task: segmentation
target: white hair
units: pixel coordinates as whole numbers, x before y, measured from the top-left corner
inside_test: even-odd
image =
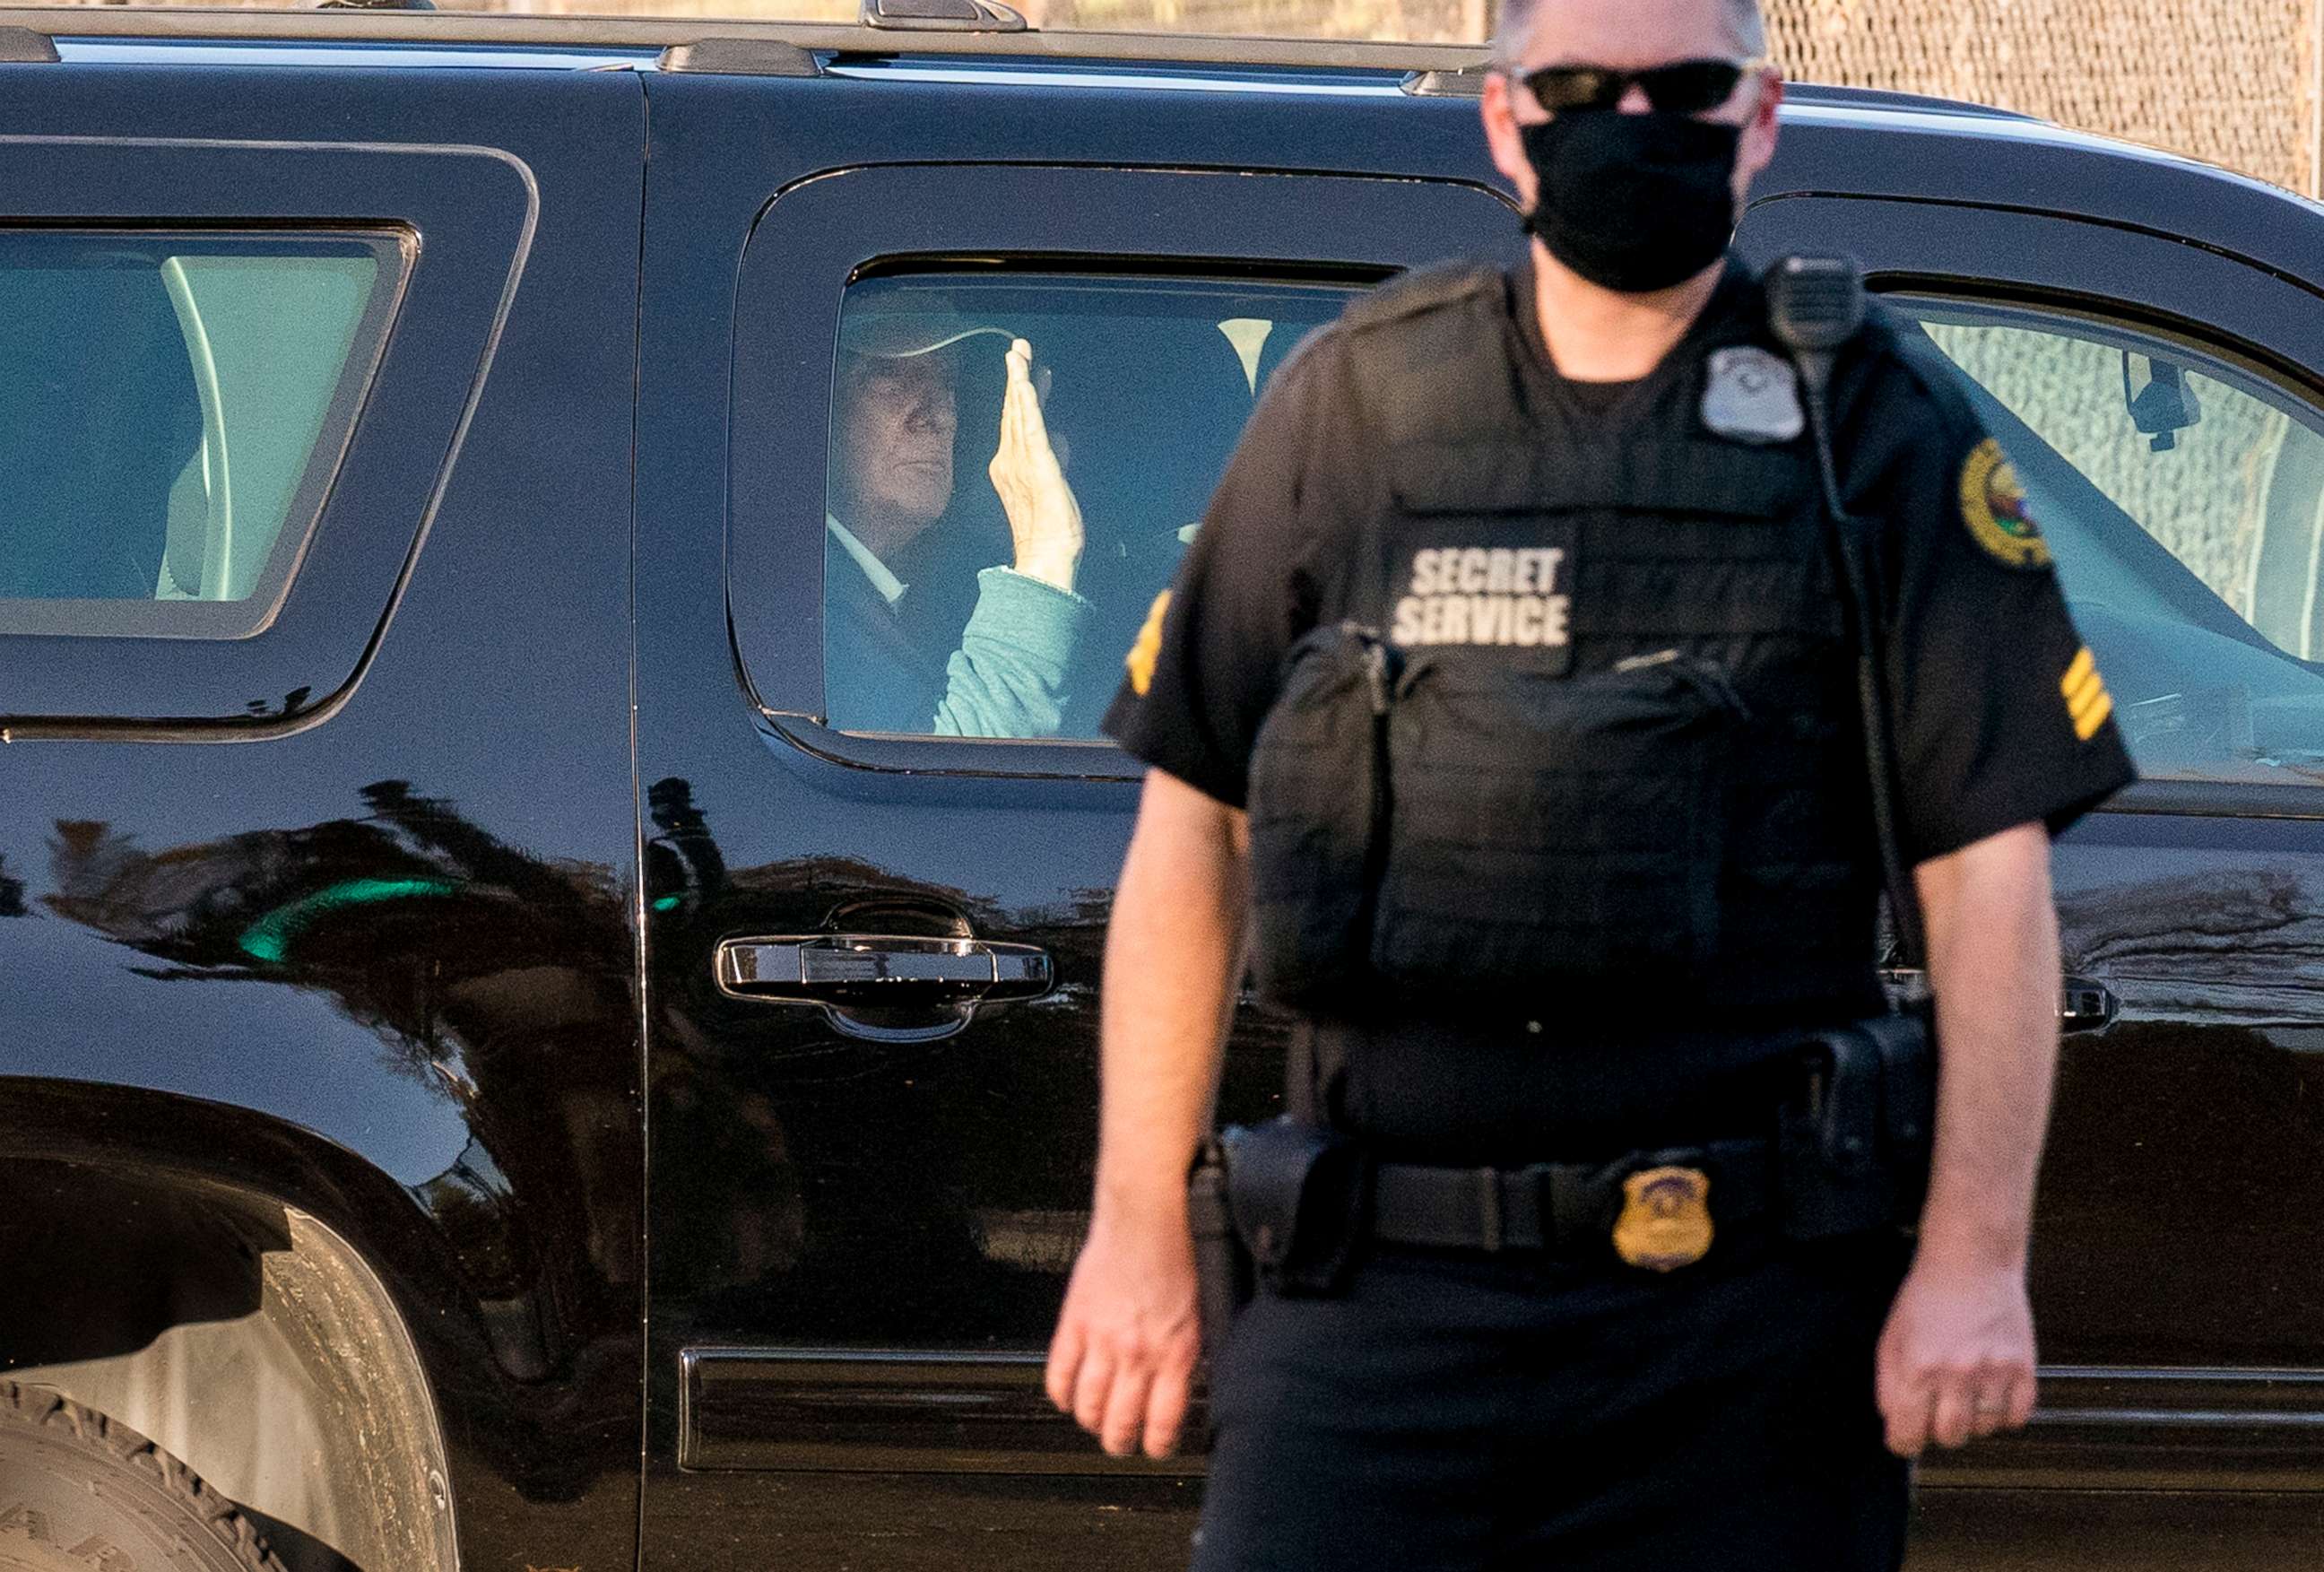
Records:
[[[1498,67],[1514,66],[1521,58],[1535,24],[1554,0],[1504,0],[1491,42],[1490,63]],[[1718,13],[1739,55],[1755,60],[1767,53],[1766,25],[1759,0],[1717,0]]]

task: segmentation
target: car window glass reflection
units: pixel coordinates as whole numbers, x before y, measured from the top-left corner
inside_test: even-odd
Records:
[[[1126,277],[1010,275],[877,277],[850,289],[835,356],[825,516],[825,658],[829,724],[853,732],[999,738],[1093,738],[1140,619],[1170,577],[1265,382],[1300,337],[1336,315],[1349,291],[1334,288]]]
[[[1919,300],[1900,302],[1971,384],[1971,395],[2011,455],[2034,514],[2052,546],[2070,605],[2116,699],[2116,713],[2143,773],[2152,777],[2261,781],[2324,781],[2324,442],[2316,411],[2245,372],[2162,338],[2030,311]]]

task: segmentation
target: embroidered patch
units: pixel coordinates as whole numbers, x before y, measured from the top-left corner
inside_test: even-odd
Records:
[[[1572,577],[1566,547],[1502,548],[1480,546],[1421,549],[1412,554],[1404,593],[1395,603],[1389,638],[1399,646],[1462,644],[1563,649],[1570,644],[1571,599],[1564,587]]]
[[[1702,421],[1711,432],[1735,439],[1760,444],[1783,443],[1797,438],[1804,429],[1804,413],[1799,397],[1796,374],[1791,365],[1771,352],[1753,345],[1720,348],[1709,356],[1707,383],[1702,406]]]
[[[1964,517],[1976,541],[1990,556],[2010,567],[2035,569],[2050,568],[2052,559],[2048,548],[2032,517],[2014,468],[1996,439],[1988,438],[1980,442],[1966,460],[1960,481],[1960,500]]]
[[[1126,659],[1125,663],[1133,692],[1141,698],[1148,692],[1160,648],[1163,624],[1172,594],[1167,588],[1157,596]]]
[[[2113,702],[2096,667],[2092,653],[2086,645],[2079,652],[2061,680],[2061,686],[2078,739],[2086,742],[2091,739],[2112,713]]]

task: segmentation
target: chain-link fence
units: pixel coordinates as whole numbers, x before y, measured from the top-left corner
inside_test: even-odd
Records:
[[[2202,158],[2311,195],[2324,196],[2324,0],[1766,0],[1774,56],[1795,79],[1907,90],[1988,103]],[[1492,0],[1016,0],[1036,27],[1049,28],[1474,42],[1486,37],[1495,11]],[[443,9],[579,14],[755,16],[829,21],[853,19],[856,0],[436,0]]]
[[[1767,6],[1773,51],[1789,73],[1802,80],[1913,90],[1992,104],[2202,158],[2310,194],[2319,194],[2319,31],[2324,24],[2324,0],[1772,0]]]

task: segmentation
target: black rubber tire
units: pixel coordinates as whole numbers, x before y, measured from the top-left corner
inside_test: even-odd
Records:
[[[284,1572],[249,1518],[180,1462],[125,1426],[41,1388],[0,1382],[0,1572]]]

